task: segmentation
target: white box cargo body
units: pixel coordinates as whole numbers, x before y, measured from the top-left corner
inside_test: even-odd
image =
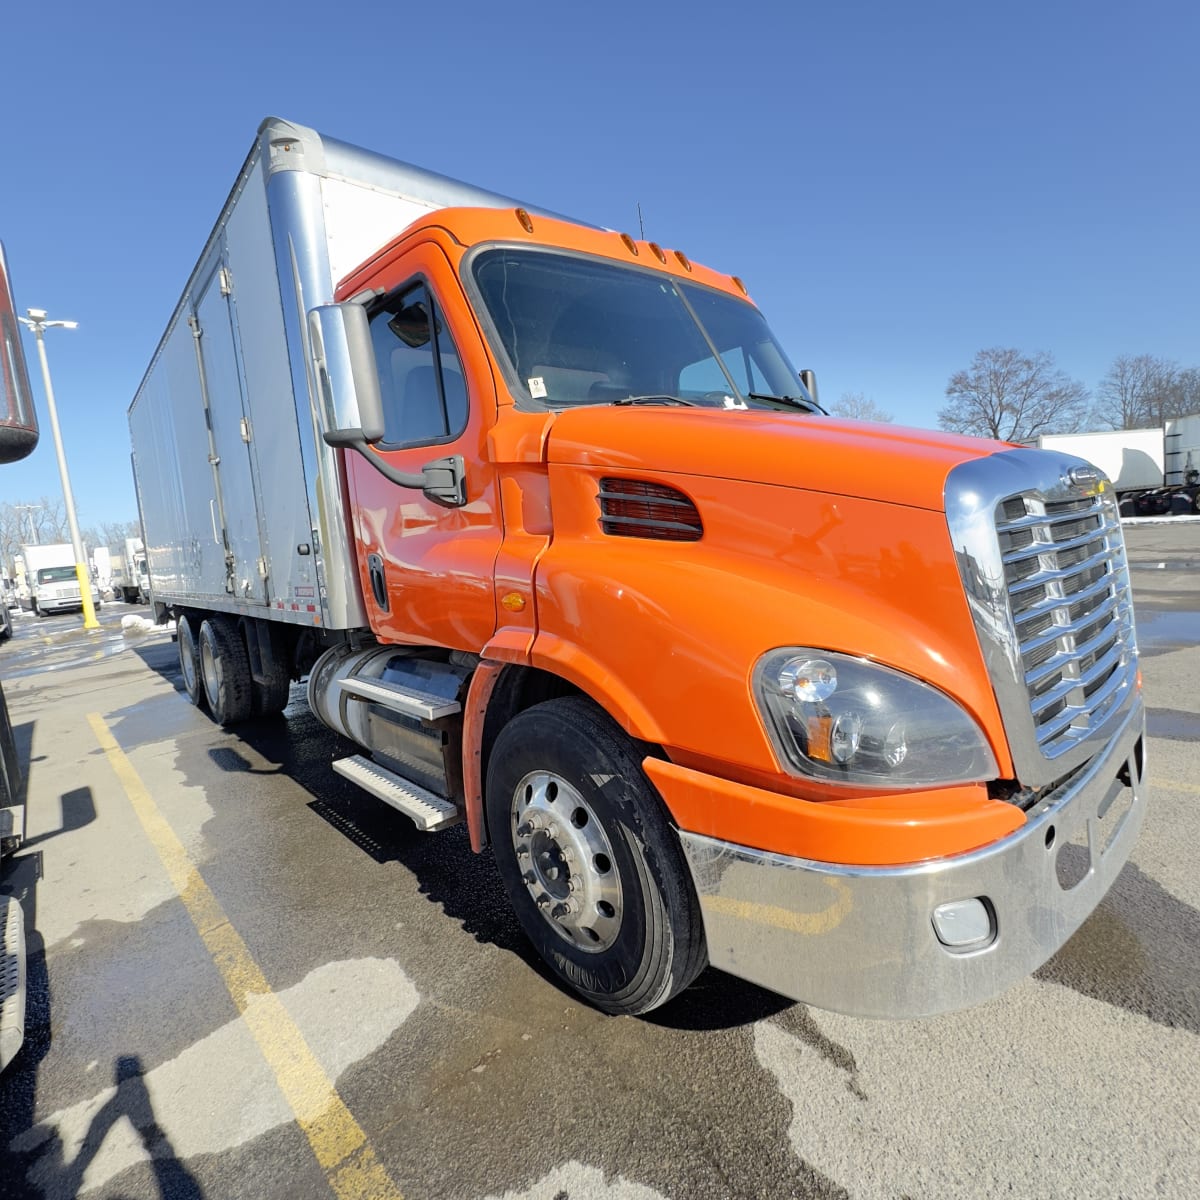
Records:
[[[336,282],[425,212],[449,206],[515,207],[514,201],[329,138],[303,127],[270,117],[264,123],[129,408],[134,470],[150,575],[151,599],[158,608],[178,606],[251,615],[333,630],[363,627],[366,622],[339,459],[322,438],[328,415],[310,397],[306,311],[332,301]]]
[[[1200,472],[1200,413],[1167,420],[1164,439],[1166,447],[1164,481],[1168,485],[1188,485],[1193,472]]]

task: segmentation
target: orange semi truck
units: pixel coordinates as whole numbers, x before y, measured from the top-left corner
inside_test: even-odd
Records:
[[[829,419],[814,402],[811,375],[795,370],[741,283],[650,242],[575,223],[272,118],[265,121],[129,409],[134,462],[155,611],[175,623],[185,692],[224,725],[283,711],[292,681],[306,677],[311,709],[363,751],[331,765],[430,832],[465,820],[473,849],[491,851],[525,934],[562,982],[604,1012],[643,1013],[684,990],[706,963],[814,1005],[866,1016],[919,1016],[980,1003],[1028,974],[1054,953],[1095,908],[1130,853],[1144,809],[1144,712],[1124,543],[1107,480],[1079,458],[978,440]]]

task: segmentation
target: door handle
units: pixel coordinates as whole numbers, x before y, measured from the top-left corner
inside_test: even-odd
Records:
[[[370,584],[374,599],[380,610],[385,612],[389,611],[389,602],[386,584],[384,560],[380,554],[373,553],[368,555],[367,561]]]

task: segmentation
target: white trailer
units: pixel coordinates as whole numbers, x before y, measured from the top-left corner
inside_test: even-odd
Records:
[[[1200,476],[1200,413],[1172,419],[1167,422],[1164,435],[1165,450],[1164,461],[1164,484],[1170,486],[1194,486]]]
[[[1044,435],[1038,438],[1037,447],[1064,451],[1088,460],[1104,472],[1118,494],[1162,487],[1164,475],[1164,437],[1162,428],[1106,431],[1070,434]]]
[[[1038,447],[1065,451],[1086,459],[1102,470],[1112,482],[1119,501],[1121,516],[1187,515],[1200,512],[1200,414],[1168,420],[1163,428],[1106,431],[1072,434],[1044,435],[1037,440]]]
[[[149,600],[149,591],[147,558],[141,537],[125,538],[122,550],[111,557],[112,567],[110,584],[115,598],[131,604]]]

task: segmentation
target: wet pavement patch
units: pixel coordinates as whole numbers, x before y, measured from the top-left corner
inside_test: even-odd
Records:
[[[1151,609],[1139,609],[1136,614],[1137,635],[1139,646],[1144,652],[1157,653],[1200,644],[1200,611],[1167,611]]]
[[[1160,708],[1149,708],[1147,715],[1147,730],[1150,736],[1200,744],[1200,714]]]

